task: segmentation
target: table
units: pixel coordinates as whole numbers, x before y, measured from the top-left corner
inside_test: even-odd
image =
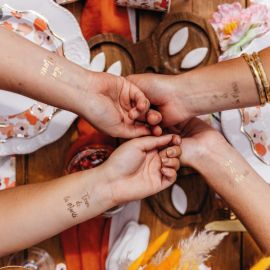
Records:
[[[41,149],[33,154],[17,157],[17,181],[18,185],[41,182],[56,178],[62,175],[63,169],[63,163],[65,155],[70,145],[75,129],[75,123],[66,134],[58,141]],[[234,270],[247,269],[257,261],[262,256],[258,248],[248,233],[231,233],[222,243],[214,253],[208,264],[214,270]],[[234,2],[234,0],[172,0],[171,12],[185,11],[194,13],[208,19],[216,9],[218,4],[225,3]],[[139,30],[138,33],[139,39],[144,39],[150,35],[162,18],[159,13],[143,11],[137,12]],[[143,201],[140,222],[148,225],[151,229],[151,239],[155,238],[168,228],[167,226],[162,223],[152,211],[146,202],[147,201]],[[51,254],[57,263],[64,262],[63,255],[58,235],[37,245],[46,250]],[[173,243],[175,239],[189,235],[192,231],[192,227],[186,227],[182,229],[174,229],[171,234],[168,244]],[[76,17],[79,20],[83,5],[82,3],[78,2],[66,6]],[[0,260],[0,266],[6,265],[7,257]],[[248,5],[248,0],[239,0],[243,6]]]

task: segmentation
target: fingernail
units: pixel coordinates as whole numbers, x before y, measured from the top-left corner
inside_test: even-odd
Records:
[[[162,162],[163,164],[167,164],[169,160],[168,158],[162,158]]]
[[[181,145],[181,140],[179,136],[177,136],[176,139],[176,143],[179,145]]]
[[[177,152],[173,149],[168,149],[167,151],[167,155],[170,156],[174,156],[176,153]]]
[[[161,169],[162,173],[166,175],[166,173],[167,169],[165,168],[163,168]]]

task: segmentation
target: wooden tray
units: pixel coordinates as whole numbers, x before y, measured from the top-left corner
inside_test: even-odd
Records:
[[[189,52],[197,48],[208,47],[208,53],[202,62],[194,68],[205,66],[217,62],[219,52],[218,45],[214,31],[211,26],[205,19],[189,13],[174,13],[166,16],[150,37],[135,44],[124,38],[118,35],[112,34],[104,34],[96,36],[89,40],[88,44],[92,55],[94,56],[101,52],[105,53],[106,59],[106,69],[115,62],[120,60],[123,68],[122,75],[124,76],[135,73],[140,73],[151,72],[167,74],[180,74],[192,69],[181,69],[180,66],[183,59]],[[161,220],[166,224],[170,226],[179,228],[184,227],[190,224],[199,223],[203,220],[207,220],[206,216],[210,218],[212,212],[210,206],[212,201],[213,195],[209,188],[201,176],[192,170],[188,169],[183,169],[179,175],[177,183],[182,187],[188,196],[188,208],[186,214],[182,215],[176,211],[171,202],[171,188],[168,189],[147,199],[152,209]],[[188,41],[184,48],[178,53],[172,56],[169,55],[169,44],[171,39],[176,32],[184,27],[188,27],[189,35]]]
[[[188,53],[194,49],[202,47],[206,47],[209,49],[207,54],[203,61],[197,66],[195,68],[203,66],[217,62],[218,56],[218,45],[214,31],[209,23],[204,19],[189,13],[174,13],[166,16],[150,37],[135,44],[124,38],[115,34],[104,34],[98,35],[89,40],[88,44],[92,55],[95,55],[102,51],[106,56],[106,51],[111,53],[107,53],[112,59],[107,59],[107,65],[110,66],[114,62],[120,60],[122,63],[124,76],[133,73],[142,73],[152,71],[152,72],[168,74],[179,74],[187,71],[191,69],[181,69],[180,65],[183,59]],[[176,55],[170,56],[168,50],[169,42],[174,34],[184,27],[188,27],[189,33],[189,38],[185,47],[178,53]]]
[[[185,215],[181,215],[174,207],[171,201],[171,193],[172,187],[169,188],[157,194],[152,196],[147,199],[149,204],[154,212],[160,219],[164,223],[173,228],[180,228],[184,227],[188,225],[201,223],[202,221],[206,221],[210,220],[216,210],[210,206],[213,205],[212,201],[214,197],[213,193],[204,180],[199,174],[196,173],[188,176],[179,175],[176,183],[183,189],[188,196],[188,206],[187,211]]]

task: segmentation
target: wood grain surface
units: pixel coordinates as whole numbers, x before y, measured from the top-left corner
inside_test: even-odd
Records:
[[[124,69],[122,75],[127,75],[131,73],[144,73],[151,70],[157,73],[168,74],[180,74],[188,71],[191,69],[182,69],[180,65],[187,54],[193,50],[199,48],[204,47],[208,48],[208,53],[204,59],[196,68],[215,63],[217,62],[219,51],[217,39],[213,29],[207,20],[200,17],[189,12],[179,12],[166,15],[160,23],[156,27],[153,33],[148,37],[134,44],[134,43],[118,35],[112,34],[101,34],[91,38],[88,42],[92,57],[96,55],[102,51],[106,56],[106,65],[109,66],[113,63],[120,60],[123,64]],[[173,35],[179,30],[187,27],[189,32],[189,37],[187,43],[181,51],[175,55],[170,56],[168,48]]]
[[[75,123],[70,129],[65,136],[55,143],[45,147],[30,155],[20,156],[17,157],[17,181],[18,185],[48,181],[53,179],[62,175],[64,158],[70,143],[72,135],[75,129]],[[260,258],[261,254],[258,248],[250,236],[246,233],[233,233],[227,237],[213,254],[208,263],[214,270],[245,270]],[[172,0],[171,13],[180,12],[191,12],[204,18],[208,19],[217,8],[217,4],[233,2],[235,0]],[[138,11],[138,36],[141,40],[150,37],[157,26],[162,20],[163,16],[159,13],[142,11]],[[146,200],[142,202],[142,208],[140,222],[148,225],[151,229],[151,239],[155,238],[170,226],[162,222],[152,210]],[[37,245],[39,247],[43,248],[51,254],[56,263],[64,262],[62,250],[60,245],[59,236],[55,237]],[[195,228],[200,228],[209,218],[208,214],[202,217],[202,223],[177,229],[173,229],[167,244],[169,246],[181,238],[190,235]],[[82,3],[78,2],[66,6],[76,17],[79,21],[83,5]],[[119,53],[117,50],[106,48],[106,55],[108,55],[108,61],[112,62],[115,56],[113,55]],[[0,266],[6,266],[8,257],[0,259]],[[246,0],[239,1],[246,7]],[[191,181],[197,181],[196,178]]]

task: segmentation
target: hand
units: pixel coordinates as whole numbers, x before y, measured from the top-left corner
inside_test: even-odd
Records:
[[[182,138],[182,142],[181,146],[182,152],[181,159],[181,163],[186,166],[194,167],[196,169],[198,162],[207,155],[214,151],[217,152],[221,152],[224,150],[224,146],[227,147],[228,143],[224,138],[221,133],[214,129],[202,120],[198,118],[194,118],[178,125],[171,130],[180,134]]]
[[[189,119],[196,115],[191,111],[189,101],[185,101],[187,94],[186,92],[189,88],[185,79],[184,75],[175,76],[152,74],[140,74],[138,75],[131,75],[126,78],[139,87],[150,101],[151,104],[156,106],[162,115],[163,119],[163,124],[166,126],[173,126],[179,123]]]
[[[103,177],[108,180],[105,186],[109,188],[109,192],[115,205],[124,203],[128,201],[141,199],[161,191],[171,185],[177,179],[177,171],[180,167],[180,163],[179,159],[181,152],[180,146],[181,140],[179,136],[175,135],[165,135],[167,136],[155,137],[150,137],[152,136],[134,139],[125,143],[115,150],[108,160],[104,164],[99,167],[101,173],[103,173]]]
[[[82,114],[98,129],[114,137],[129,138],[133,138],[152,134],[157,136],[161,135],[162,131],[158,125],[162,119],[160,113],[153,110],[149,110],[150,106],[150,102],[140,90],[133,84],[122,77],[118,77],[105,73],[91,73],[89,84],[90,86],[85,97],[82,97],[82,102],[81,106]]]

